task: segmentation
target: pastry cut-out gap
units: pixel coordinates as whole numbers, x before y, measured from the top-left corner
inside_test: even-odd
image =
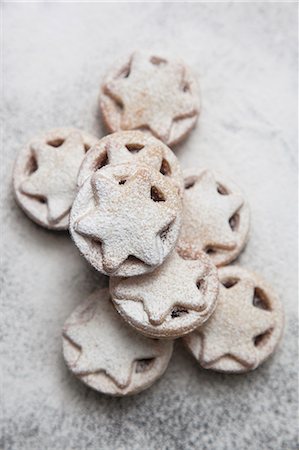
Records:
[[[109,161],[108,160],[108,155],[106,151],[105,153],[98,158],[95,162],[94,169],[97,170],[98,170],[107,165]]]
[[[29,159],[26,167],[26,171],[28,175],[30,175],[34,173],[38,168],[38,165],[37,160],[34,154],[31,154],[30,159]]]
[[[128,78],[130,76],[131,68],[129,64],[122,72],[121,74],[121,78]]]
[[[191,189],[195,184],[195,180],[185,180],[185,185],[184,185],[186,190]]]
[[[64,139],[59,138],[55,138],[57,139],[50,140],[46,143],[49,145],[53,147],[57,148],[63,145],[64,141]]]
[[[129,262],[133,263],[137,263],[141,264],[140,263],[144,264],[142,260],[133,255],[129,255],[126,261]]]
[[[167,240],[168,235],[171,230],[171,228],[174,222],[172,222],[166,226],[160,233],[160,237],[163,243],[164,242]]]
[[[35,198],[39,203],[43,204],[47,204],[47,199],[45,197],[41,196],[33,196],[33,198]]]
[[[116,96],[110,91],[109,86],[104,86],[104,92],[113,102],[117,113],[122,114],[124,109],[124,105],[121,99]]]
[[[150,59],[150,61],[153,65],[158,66],[163,66],[167,64],[167,60],[163,58],[155,56],[152,56]]]
[[[123,102],[119,99],[114,98],[115,103],[117,108],[119,112],[123,112],[124,108],[124,106]]]
[[[173,318],[173,319],[181,317],[186,314],[189,314],[189,311],[183,308],[177,307],[173,308],[173,309],[171,313],[171,318]]]
[[[101,240],[95,237],[91,239],[91,244],[93,249],[94,248],[101,251],[102,253],[102,245],[103,245]]]
[[[226,279],[221,282],[224,287],[228,289],[234,286],[238,283],[239,280],[236,278],[229,278],[227,279]]]
[[[90,251],[93,256],[94,257],[98,258],[100,253],[101,257],[103,253],[102,247],[103,245],[101,240],[96,237],[91,237],[87,235],[82,232],[77,231],[78,233],[79,234],[85,239]]]
[[[204,303],[202,304],[197,307],[196,311],[200,312],[204,312],[206,309],[206,304]]]
[[[216,254],[217,252],[217,250],[215,248],[211,247],[206,247],[205,252],[210,256],[212,256]]]
[[[163,157],[160,169],[160,172],[162,175],[169,176],[171,175],[171,170],[170,165],[166,159],[164,158]]]
[[[33,194],[29,194],[25,192],[24,193],[25,195],[35,201],[39,202],[41,204],[45,204],[46,206],[47,202],[47,198],[41,195]]]
[[[154,363],[155,359],[156,358],[143,358],[145,359],[140,359],[136,361],[135,372],[138,373],[142,373],[147,371],[151,369]]]
[[[240,221],[240,217],[238,213],[235,213],[229,220],[229,224],[230,226],[232,231],[234,232],[238,230]]]
[[[84,149],[86,153],[90,150],[91,147],[92,146],[86,143],[84,143]]]
[[[253,303],[254,306],[260,309],[267,310],[271,310],[271,309],[268,298],[267,297],[263,291],[259,288],[257,286],[254,290]]]
[[[122,114],[124,109],[124,105],[120,98],[118,98],[112,94],[109,90],[106,89],[105,91],[106,95],[108,95],[109,96],[111,100],[113,100],[115,107],[119,114]]]
[[[196,283],[196,286],[198,290],[203,290],[204,288],[204,283],[205,283],[204,279],[200,278],[202,279],[198,279]]]
[[[129,143],[124,146],[132,153],[136,153],[143,149],[144,147],[144,145],[137,143]]]
[[[183,82],[182,87],[182,91],[186,93],[186,92],[190,92],[190,84],[187,82]]]
[[[221,195],[229,195],[229,192],[228,191],[222,184],[218,183],[217,186],[217,192]]]
[[[253,342],[255,347],[261,347],[265,345],[271,336],[273,330],[271,327],[269,330],[265,331],[265,332],[258,335],[253,338]]]
[[[165,202],[165,197],[163,193],[155,186],[152,186],[151,189],[151,199],[155,202]]]
[[[128,78],[130,75],[131,71],[131,67],[132,57],[129,62],[120,70],[116,78]]]

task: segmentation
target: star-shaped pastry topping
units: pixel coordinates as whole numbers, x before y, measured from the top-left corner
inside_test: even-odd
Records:
[[[75,232],[94,241],[101,243],[102,262],[104,271],[110,274],[116,271],[122,263],[130,257],[134,257],[151,267],[162,263],[165,257],[165,241],[169,227],[175,220],[179,220],[181,204],[175,189],[171,183],[163,178],[163,176],[150,167],[127,165],[105,167],[91,176],[91,183],[95,206],[82,216],[77,218],[73,226]],[[176,237],[172,237],[174,246]]]
[[[172,312],[174,318],[178,312],[182,310],[186,312],[194,311],[202,313],[202,322],[208,318],[207,314],[212,312],[211,308],[216,300],[218,286],[217,277],[213,272],[210,266],[206,264],[207,260],[185,260],[179,256],[176,252],[173,252],[162,265],[153,272],[140,276],[117,280],[111,280],[111,291],[113,301],[117,304],[123,302],[130,301],[141,302],[147,315],[150,326],[160,326]],[[211,286],[207,286],[211,279]]]
[[[132,55],[130,64],[124,76],[119,76],[115,78],[110,77],[104,86],[104,92],[115,100],[123,108],[120,121],[120,128],[126,130],[148,127],[156,137],[160,138],[162,141],[167,142],[169,137],[172,125],[174,120],[194,116],[198,114],[198,101],[186,79],[186,69],[183,64],[138,52]]]
[[[183,178],[179,162],[171,149],[159,140],[152,136],[137,130],[130,131],[123,131],[114,133],[103,138],[88,152],[82,163],[78,176],[78,186],[82,186],[85,180],[95,172],[107,165],[116,165],[126,163],[132,163],[151,166],[168,178],[176,185],[182,198],[184,190],[183,183]]]
[[[83,138],[79,132],[73,130],[62,144],[56,147],[42,141],[33,142],[31,146],[33,156],[36,162],[37,168],[28,178],[23,181],[19,189],[23,193],[30,196],[42,199],[46,202],[48,211],[48,221],[53,224],[57,222],[68,213],[73,202],[76,190],[76,182],[78,171],[84,157],[85,153]]]
[[[155,341],[138,335],[119,318],[113,307],[107,294],[103,295],[100,291],[91,296],[84,305],[81,312],[75,316],[75,321],[72,317],[66,322],[63,333],[66,338],[79,348],[80,353],[77,359],[71,363],[71,369],[76,376],[83,376],[99,372],[103,372],[114,381],[117,386],[123,389],[130,384],[134,362],[140,360],[155,358],[159,357],[161,353],[159,346],[155,345]]]
[[[223,357],[229,356],[236,360],[242,365],[248,368],[254,368],[257,364],[257,358],[256,349],[254,341],[256,337],[265,334],[275,326],[275,318],[271,311],[257,307],[253,303],[255,287],[254,281],[249,278],[244,278],[237,281],[235,285],[228,287],[220,285],[217,307],[214,313],[205,324],[196,331],[203,337],[203,344],[200,359],[201,364],[205,367],[211,366]]]
[[[179,247],[183,249],[194,246],[197,250],[222,249],[231,250],[236,247],[238,236],[229,220],[234,216],[244,203],[243,197],[238,193],[231,193],[223,190],[218,184],[212,172],[205,170],[191,183],[190,187],[186,186],[184,202],[184,210],[181,233],[179,243]]]

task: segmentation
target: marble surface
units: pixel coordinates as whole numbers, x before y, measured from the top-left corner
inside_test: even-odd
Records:
[[[5,120],[2,150],[2,222],[2,327],[1,363],[2,381],[2,439],[0,448],[7,450],[135,449],[290,450],[296,450],[297,380],[297,313],[296,192],[297,176],[296,31],[297,5],[289,3],[225,3],[185,4],[44,3],[3,3],[4,100],[2,114]],[[58,126],[72,125],[103,136],[97,101],[100,80],[115,58],[133,49],[143,47],[176,52],[194,68],[200,79],[202,109],[198,126],[187,141],[176,150],[183,167],[207,166],[226,172],[239,183],[249,198],[252,212],[252,227],[250,241],[238,263],[260,273],[274,286],[285,306],[286,326],[284,338],[276,354],[255,372],[240,376],[223,375],[200,369],[180,343],[176,343],[174,355],[165,376],[151,388],[135,397],[120,399],[99,395],[76,381],[66,369],[61,355],[61,328],[68,315],[96,286],[105,285],[105,279],[94,272],[79,255],[66,232],[49,232],[33,224],[16,205],[12,197],[10,176],[15,156],[24,142],[36,133]]]

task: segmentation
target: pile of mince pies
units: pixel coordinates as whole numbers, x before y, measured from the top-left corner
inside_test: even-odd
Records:
[[[196,78],[182,61],[136,51],[114,66],[108,73],[101,86],[100,107],[106,126],[112,133],[100,139],[77,129],[63,128],[47,132],[32,139],[19,154],[15,165],[13,182],[16,200],[28,216],[38,224],[52,230],[69,230],[73,241],[84,258],[99,272],[109,277],[109,288],[98,290],[80,304],[66,321],[63,330],[63,352],[66,363],[71,372],[89,386],[102,393],[114,395],[134,394],[147,388],[164,373],[171,357],[174,339],[181,337],[186,347],[203,368],[229,373],[240,373],[255,369],[273,352],[282,334],[284,318],[282,306],[270,287],[259,276],[244,268],[228,264],[238,256],[246,244],[250,222],[249,206],[241,190],[222,174],[206,168],[193,168],[183,173],[178,160],[170,147],[184,138],[195,125],[199,112],[199,98]]]

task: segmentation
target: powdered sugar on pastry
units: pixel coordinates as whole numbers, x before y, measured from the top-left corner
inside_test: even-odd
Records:
[[[98,171],[88,178],[79,191],[72,208],[70,219],[70,231],[76,244],[82,253],[96,269],[107,275],[128,276],[136,275],[150,271],[161,264],[174,247],[179,233],[182,204],[176,189],[171,182],[160,173],[151,167],[131,164],[123,164],[115,166],[107,166]]]
[[[171,59],[139,51],[134,53],[118,64],[107,75],[102,86],[100,103],[103,115],[108,128],[112,131],[146,128],[150,130],[153,134],[164,142],[170,145],[182,140],[195,124],[199,113],[199,105],[197,83],[190,71],[182,61]]]
[[[205,251],[217,266],[221,266],[227,264],[238,256],[247,242],[250,222],[250,216],[248,204],[240,190],[236,185],[221,175],[210,170],[205,169],[197,172],[189,170],[184,173],[185,191],[183,208],[182,225],[178,246],[180,253],[189,256],[194,252]]]
[[[173,343],[169,341],[160,341],[146,338],[138,334],[122,321],[114,309],[110,299],[108,289],[102,289],[95,292],[76,309],[67,320],[63,329],[63,349],[65,361],[72,373],[89,386],[101,392],[113,395],[126,395],[136,393],[147,388],[164,373],[171,356]]]
[[[282,305],[270,288],[259,276],[239,267],[229,266],[219,270],[220,287],[216,311],[205,324],[189,335],[184,338],[184,342],[201,365],[206,368],[226,372],[243,372],[254,369],[264,361],[274,350],[282,334],[284,319]]]
[[[86,179],[94,172],[109,164],[134,163],[150,165],[172,181],[178,189],[181,196],[183,196],[184,188],[182,172],[178,161],[172,150],[159,140],[148,134],[136,130],[134,131],[121,131],[105,137],[100,140],[86,155],[81,166],[78,177],[78,186],[81,186]]]
[[[156,337],[178,337],[191,331],[206,321],[214,310],[218,291],[218,281],[216,269],[205,254],[201,253],[193,260],[185,260],[174,251],[161,266],[151,273],[126,279],[110,278],[110,289],[113,301],[117,309],[123,317],[127,321],[134,327],[146,335]]]
[[[68,218],[70,209],[76,193],[76,182],[79,169],[86,152],[91,147],[99,140],[95,137],[91,136],[84,132],[74,129],[64,128],[50,131],[32,139],[20,153],[16,161],[13,178],[15,195],[19,204],[29,217],[42,226],[53,229],[68,229]]]

